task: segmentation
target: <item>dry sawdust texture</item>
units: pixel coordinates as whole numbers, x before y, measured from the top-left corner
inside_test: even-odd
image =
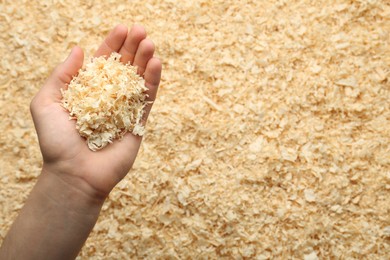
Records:
[[[36,138],[28,110],[29,101],[42,84],[52,68],[66,56],[73,45],[78,44],[91,54],[108,30],[119,22],[144,24],[157,47],[158,56],[163,59],[164,69],[162,85],[150,119],[142,148],[133,170],[110,195],[97,224],[80,255],[79,259],[136,258],[184,258],[327,259],[388,259],[390,255],[390,41],[390,6],[388,1],[365,0],[349,1],[188,1],[168,0],[125,3],[121,1],[17,1],[4,1],[0,3],[1,56],[0,95],[1,137],[0,185],[1,239],[21,207],[38,174],[41,162]]]
[[[89,149],[96,151],[103,148],[117,139],[120,139],[128,132],[141,136],[144,134],[144,127],[142,124],[142,118],[147,104],[145,91],[147,91],[144,80],[141,76],[137,74],[137,67],[120,62],[121,55],[118,53],[113,53],[108,57],[101,56],[93,58],[90,62],[86,63],[78,72],[77,76],[73,77],[66,89],[61,89],[63,107],[69,111],[70,119],[76,121],[76,128],[81,136],[86,138]]]

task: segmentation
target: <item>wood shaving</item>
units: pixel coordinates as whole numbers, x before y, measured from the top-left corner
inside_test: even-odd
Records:
[[[124,64],[120,62],[121,55],[117,53],[112,53],[107,59],[102,56],[97,58],[93,58],[90,63],[86,64],[70,82],[66,90],[62,90],[63,99],[61,104],[70,112],[70,119],[76,119],[76,128],[79,132],[81,136],[86,138],[88,146],[93,152],[103,148],[115,139],[122,138],[125,133],[132,132],[133,134],[142,136],[144,133],[144,128],[141,121],[146,104],[145,83],[142,77],[137,74],[137,68],[128,64]]]

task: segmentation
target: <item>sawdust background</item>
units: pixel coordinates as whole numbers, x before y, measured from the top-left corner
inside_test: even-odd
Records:
[[[390,252],[390,111],[389,107],[390,75],[390,6],[387,0],[331,1],[288,0],[272,1],[100,1],[4,1],[0,2],[1,61],[0,90],[0,242],[15,218],[40,172],[41,158],[29,110],[29,102],[54,67],[66,57],[73,46],[80,45],[90,56],[108,32],[116,23],[143,24],[155,43],[164,68],[159,96],[153,109],[142,148],[133,169],[111,194],[104,206],[99,220],[81,253],[79,258],[222,258],[343,258],[389,259]]]

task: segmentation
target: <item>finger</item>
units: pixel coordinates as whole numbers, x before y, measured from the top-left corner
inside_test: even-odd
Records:
[[[109,34],[105,39],[98,49],[95,54],[95,57],[103,56],[107,56],[107,57],[113,52],[119,52],[126,38],[127,34],[127,27],[123,25],[117,25]]]
[[[68,84],[71,80],[78,72],[81,67],[82,67],[84,58],[84,54],[82,49],[77,46],[72,49],[72,50],[67,59],[60,65],[59,70],[58,69],[59,74],[57,75],[61,81],[65,84]]]
[[[50,86],[51,89],[54,85],[54,88],[58,90],[62,88],[65,89],[67,88],[67,85],[71,80],[77,73],[82,66],[84,58],[83,50],[77,46],[72,49],[72,50],[66,60],[55,68],[53,72],[48,79],[48,83],[49,82],[54,84],[45,84]]]
[[[146,32],[144,28],[142,26],[138,25],[134,25],[131,29],[127,36],[125,41],[119,52],[121,55],[121,61],[124,63],[130,62],[130,64],[133,64],[135,55],[137,51],[139,45],[142,40],[146,38]]]
[[[79,46],[74,47],[69,55],[65,61],[57,66],[49,77],[44,85],[35,98],[35,100],[40,100],[40,103],[45,104],[49,104],[60,101],[62,97],[61,89],[67,89],[68,85],[73,77],[77,74],[78,70],[82,67],[84,56],[82,49]]]
[[[157,90],[160,83],[162,67],[161,61],[158,58],[154,57],[148,61],[144,75],[145,84],[148,89],[146,93],[148,96],[147,100],[150,101],[154,101],[156,97]]]
[[[135,56],[133,65],[138,67],[137,72],[139,75],[143,75],[145,71],[146,66],[148,62],[153,56],[155,48],[153,43],[150,39],[145,39],[140,42],[140,43],[136,53]]]
[[[142,124],[145,125],[148,117],[153,105],[154,101],[156,98],[157,92],[161,77],[162,66],[161,61],[157,58],[153,57],[155,58],[150,59],[147,65],[144,77],[145,79],[145,85],[146,85],[148,89],[146,92],[147,96],[148,94],[147,101],[152,101],[147,104],[147,105],[144,110],[144,114],[142,120]]]

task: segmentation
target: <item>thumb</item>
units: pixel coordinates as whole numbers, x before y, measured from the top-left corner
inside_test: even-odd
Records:
[[[76,46],[77,47],[74,47],[69,55],[65,61],[57,66],[50,77],[51,80],[56,81],[57,81],[57,86],[61,88],[64,88],[66,84],[70,83],[71,80],[73,76],[77,74],[78,70],[82,67],[84,56],[82,49],[80,47]]]
[[[61,89],[66,89],[71,80],[73,76],[77,74],[78,70],[82,67],[84,56],[82,49],[79,46],[74,47],[69,55],[65,61],[57,66],[47,80],[43,87],[39,92],[36,98],[41,100],[42,103],[50,103],[53,101],[58,101],[62,99]]]
[[[52,73],[48,78],[42,88],[38,92],[32,100],[30,104],[30,108],[34,119],[34,114],[40,107],[44,107],[52,104],[60,102],[62,98],[61,89],[66,89],[71,80],[73,76],[77,74],[78,70],[82,67],[84,56],[82,49],[79,46],[74,47],[69,55],[65,61],[57,66]]]

